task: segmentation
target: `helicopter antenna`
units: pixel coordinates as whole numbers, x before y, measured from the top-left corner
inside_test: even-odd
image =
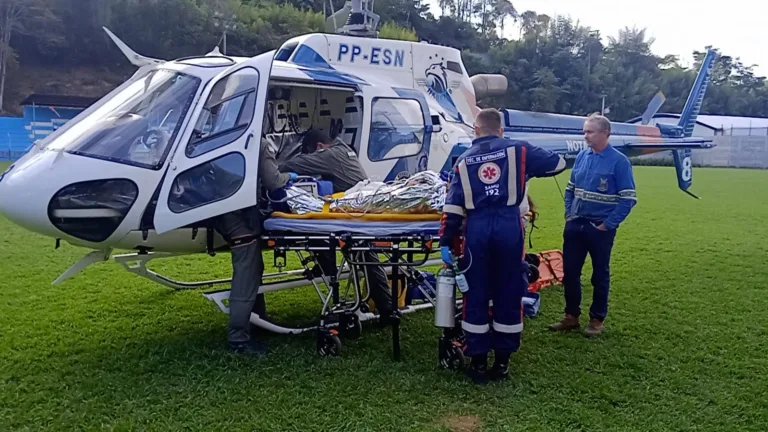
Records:
[[[349,36],[377,38],[378,34],[377,28],[380,16],[372,12],[372,5],[369,0],[348,0],[342,9],[334,13],[332,3],[331,8],[332,15],[326,19],[326,31]],[[339,22],[344,22],[344,25],[338,26]]]

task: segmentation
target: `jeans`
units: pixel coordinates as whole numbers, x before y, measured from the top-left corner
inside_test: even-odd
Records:
[[[591,281],[593,287],[593,299],[589,314],[590,318],[602,321],[606,318],[607,314],[610,283],[610,257],[616,234],[616,230],[601,231],[597,227],[603,222],[599,221],[590,221],[580,218],[566,222],[563,236],[564,240],[563,247],[564,275],[565,313],[577,317],[581,314],[580,307],[582,294],[581,279],[582,269],[588,253],[591,258],[593,269]]]

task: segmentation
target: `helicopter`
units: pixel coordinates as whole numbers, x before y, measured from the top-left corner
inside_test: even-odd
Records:
[[[178,282],[145,268],[151,259],[222,250],[227,244],[206,222],[217,216],[257,204],[259,139],[267,139],[282,161],[297,153],[302,134],[310,129],[321,129],[349,144],[371,179],[384,182],[425,170],[445,172],[471,144],[474,134],[472,124],[481,99],[505,94],[508,80],[502,74],[469,75],[456,48],[426,43],[379,39],[375,30],[378,19],[363,0],[354,0],[327,21],[347,18],[335,33],[313,33],[290,38],[277,49],[251,57],[225,56],[217,48],[207,54],[166,61],[139,55],[105,27],[105,31],[138,70],[126,81],[41,141],[0,175],[0,214],[27,230],[61,241],[91,250],[53,282],[59,284],[93,263],[108,260],[115,249],[136,252],[113,256],[126,270],[176,289],[194,288],[222,281]],[[679,187],[687,193],[692,183],[691,149],[712,149],[711,139],[690,136],[705,93],[715,54],[711,50],[705,57],[678,125],[647,124],[664,101],[659,93],[648,106],[641,125],[612,122],[611,144],[627,156],[673,150]],[[563,155],[570,165],[578,152],[586,148],[581,130],[585,117],[503,110],[505,137],[523,140]],[[205,184],[204,173],[214,168],[227,174],[220,184]]]

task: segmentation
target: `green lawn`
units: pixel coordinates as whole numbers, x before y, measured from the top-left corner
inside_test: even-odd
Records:
[[[31,234],[0,218],[0,258],[0,430],[131,430],[414,431],[729,430],[768,431],[768,241],[768,171],[695,169],[693,190],[703,198],[695,201],[678,190],[673,168],[636,167],[639,203],[619,232],[613,258],[613,284],[606,332],[598,340],[548,333],[547,326],[560,317],[563,303],[561,286],[544,289],[540,317],[527,319],[522,349],[514,358],[511,381],[477,388],[456,374],[435,369],[438,330],[433,327],[431,310],[406,316],[402,328],[404,361],[391,362],[390,330],[365,327],[362,339],[345,341],[343,357],[317,358],[312,335],[267,337],[274,353],[263,359],[242,359],[226,352],[227,317],[197,292],[176,293],[126,272],[113,262],[97,264],[62,285],[54,287],[50,282],[86,252],[66,244],[54,251],[54,240]],[[542,215],[533,239],[536,251],[561,247],[562,201],[554,180],[533,180],[530,192]],[[267,295],[270,312],[279,319],[305,320],[317,312],[318,301],[310,288]],[[154,265],[173,276],[191,278],[224,277],[230,272],[228,255],[193,257]],[[584,276],[587,299],[591,299],[588,268]]]

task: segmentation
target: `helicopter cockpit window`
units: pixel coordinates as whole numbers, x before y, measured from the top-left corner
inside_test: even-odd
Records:
[[[163,163],[200,84],[201,79],[174,71],[159,69],[149,72],[114,95],[103,105],[89,115],[80,119],[46,148],[65,151],[74,154],[153,169],[158,169]]]
[[[425,126],[422,108],[418,101],[410,99],[378,98],[373,100],[372,109],[372,120],[368,150],[368,156],[371,161],[379,161],[416,155],[421,150],[425,134]]]
[[[237,71],[223,78],[215,84],[197,120],[195,128],[186,149],[187,157],[196,157],[226,145],[238,139],[248,128],[254,116],[254,107],[256,99],[256,91],[259,80],[259,74],[256,69],[246,68]]]

